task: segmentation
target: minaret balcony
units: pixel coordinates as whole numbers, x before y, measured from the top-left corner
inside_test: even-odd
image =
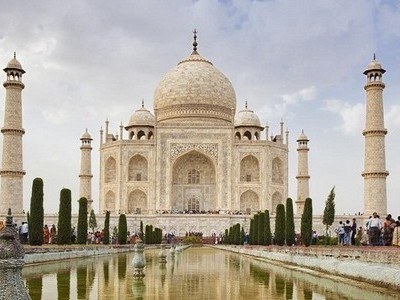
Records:
[[[383,136],[387,134],[387,129],[383,128],[383,129],[366,130],[363,131],[363,136]]]

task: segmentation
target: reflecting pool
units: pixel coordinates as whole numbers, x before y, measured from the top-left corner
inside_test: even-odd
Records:
[[[166,265],[159,264],[158,254],[159,250],[146,250],[146,260],[145,277],[141,280],[133,279],[132,253],[58,262],[24,267],[23,274],[29,293],[33,300],[38,299],[177,299],[244,299],[248,300],[259,299],[399,299],[398,292],[385,290],[381,288],[359,283],[342,278],[326,276],[320,277],[318,273],[310,272],[304,273],[294,268],[272,265],[266,262],[249,257],[206,247],[190,248],[173,256],[169,252]]]

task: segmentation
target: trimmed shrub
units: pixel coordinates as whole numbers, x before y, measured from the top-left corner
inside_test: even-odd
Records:
[[[311,198],[307,198],[305,202],[304,210],[301,219],[301,239],[302,243],[306,246],[308,246],[311,244],[312,234],[312,202]]]
[[[162,242],[162,229],[158,228],[155,228],[154,231],[154,243],[157,244],[161,244]]]
[[[92,209],[90,212],[89,220],[88,225],[89,228],[91,228],[93,233],[95,232],[95,228],[98,226],[97,223],[97,222],[94,210]]]
[[[201,244],[203,243],[202,238],[201,238],[197,236],[187,236],[189,237],[185,237],[182,241],[182,244]]]
[[[259,236],[258,234],[259,230],[259,220],[260,222],[259,214],[255,214],[257,215],[254,215],[254,234],[253,236],[254,240],[253,244],[255,245],[259,245],[259,238],[258,240]]]
[[[71,192],[69,189],[63,188],[60,193],[60,205],[59,209],[58,230],[57,243],[60,245],[71,244]]]
[[[80,244],[86,244],[88,227],[87,210],[87,198],[83,197],[79,199],[79,211],[78,218],[77,239],[77,243]]]
[[[28,219],[29,237],[29,241],[30,245],[43,245],[43,233],[44,219],[43,196],[43,182],[41,178],[35,178],[33,181],[30,208],[30,214]]]
[[[240,239],[240,245],[244,245],[245,240],[246,238],[245,233],[243,225],[241,228]]]
[[[127,241],[127,223],[126,216],[125,214],[121,214],[119,217],[118,230],[118,243],[121,245],[125,245]]]
[[[265,245],[271,245],[272,236],[271,232],[270,219],[269,210],[266,210],[265,213],[265,221],[266,219],[265,226]]]
[[[140,227],[139,238],[143,241],[144,234],[143,227],[143,221],[140,221]]]
[[[106,211],[106,213],[104,225],[104,233],[103,244],[108,245],[110,242],[110,232],[109,228],[110,216],[110,211]]]
[[[285,232],[286,244],[287,246],[291,246],[295,244],[295,230],[294,219],[293,206],[293,202],[291,198],[287,198],[286,205],[286,215]]]
[[[326,244],[328,244],[328,231],[329,227],[333,224],[335,216],[335,201],[334,203],[335,195],[335,190],[334,192],[335,187],[333,187],[330,192],[326,201],[323,216],[323,223],[326,227],[326,233],[325,231],[326,239]]]
[[[253,217],[250,221],[250,225],[249,240],[249,244],[254,245],[254,220]]]
[[[260,212],[259,215],[258,232],[258,241],[260,245],[265,245],[266,241],[265,240],[265,227],[266,223],[265,218],[265,214],[264,212]]]
[[[285,208],[283,204],[278,204],[276,210],[275,230],[275,241],[277,245],[282,246],[285,244]]]

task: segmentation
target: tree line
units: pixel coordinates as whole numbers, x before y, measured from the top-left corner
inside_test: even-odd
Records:
[[[30,205],[30,210],[27,214],[29,233],[29,241],[30,245],[42,245],[44,242],[43,232],[44,222],[44,208],[43,203],[44,199],[43,186],[43,180],[40,178],[34,178],[32,186],[32,191]],[[64,188],[60,191],[60,200],[58,218],[57,244],[62,245],[72,244],[72,226],[71,221],[72,217],[71,212],[71,190]],[[88,201],[85,197],[79,198],[79,206],[76,243],[79,244],[86,244],[87,238],[88,228],[92,228],[92,233],[97,226],[94,210],[91,210],[89,217],[87,207]],[[146,244],[160,244],[162,240],[162,230],[159,228],[155,228],[151,225],[146,225],[144,235],[143,230],[143,223],[141,220],[140,227],[139,238],[144,239]],[[127,244],[127,235],[128,235],[126,214],[120,214],[118,224],[117,234],[119,244]],[[110,244],[110,211],[106,211],[104,226],[104,231],[103,244]]]

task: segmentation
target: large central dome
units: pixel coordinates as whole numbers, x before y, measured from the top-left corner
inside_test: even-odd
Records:
[[[186,123],[223,124],[232,124],[234,119],[236,104],[236,99],[235,92],[229,79],[222,73],[214,67],[212,63],[201,56],[196,49],[197,44],[195,40],[196,45],[193,52],[188,58],[182,61],[174,68],[164,76],[155,91],[154,100],[154,109],[157,122],[172,124],[185,122]]]

